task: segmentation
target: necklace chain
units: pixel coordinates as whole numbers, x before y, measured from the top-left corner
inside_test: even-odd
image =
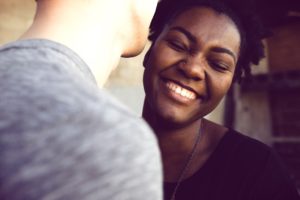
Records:
[[[192,151],[191,151],[186,163],[180,174],[179,178],[178,179],[175,187],[171,197],[171,200],[175,200],[176,194],[178,190],[181,183],[182,182],[185,175],[188,171],[191,164],[196,154],[197,147],[200,141],[202,133],[203,128],[202,121],[201,119],[200,125],[200,129],[195,142],[193,146],[193,147]]]

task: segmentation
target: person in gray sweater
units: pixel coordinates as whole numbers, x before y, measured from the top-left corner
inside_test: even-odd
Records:
[[[156,138],[144,121],[133,114],[107,93],[100,89],[111,71],[117,64],[120,56],[128,57],[136,55],[143,49],[148,33],[147,29],[158,0],[141,1],[137,0],[38,0],[37,11],[32,26],[16,41],[5,45],[0,48],[0,192],[0,200],[42,199],[49,200],[61,199],[84,200],[146,200],[162,200],[162,183],[161,160]],[[96,82],[94,76],[99,77]]]

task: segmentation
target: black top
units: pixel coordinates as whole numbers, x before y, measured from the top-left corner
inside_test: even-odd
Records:
[[[243,135],[233,130],[229,130],[222,139],[213,153],[200,170],[191,177],[181,182],[176,194],[176,200],[300,200],[300,198],[295,187],[292,183],[286,169],[271,148],[264,144],[258,141]],[[164,183],[164,200],[170,200],[174,189],[176,185],[175,183]]]

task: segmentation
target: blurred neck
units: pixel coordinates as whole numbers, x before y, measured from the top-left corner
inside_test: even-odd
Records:
[[[128,28],[124,30],[124,23],[131,20],[129,14],[130,6],[128,1],[104,0],[50,0],[39,0],[37,4],[37,11],[32,25],[23,35],[20,39],[28,39],[39,38],[52,40],[62,44],[68,47],[77,53],[87,64],[96,78],[99,85],[102,86],[108,77],[110,72],[116,67],[122,54],[126,53],[128,46],[128,40],[132,38],[126,30],[133,27],[127,24]]]

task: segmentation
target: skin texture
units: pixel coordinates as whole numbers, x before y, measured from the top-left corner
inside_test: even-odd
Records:
[[[157,0],[146,0],[141,2],[140,0],[87,0],[38,0],[37,5],[36,14],[32,24],[28,30],[24,33],[20,39],[32,39],[39,38],[51,40],[65,45],[70,48],[80,56],[88,65],[97,80],[99,86],[103,86],[112,70],[117,66],[121,56],[126,57],[135,56],[141,52],[146,44],[149,25],[157,4]]]
[[[158,0],[133,0],[134,2],[133,3],[132,10],[130,13],[133,24],[136,28],[129,30],[133,31],[132,38],[131,40],[127,40],[127,45],[129,49],[128,51],[124,53],[123,52],[122,57],[131,57],[136,56],[141,53],[145,46],[149,32],[149,26],[155,10],[157,5]],[[124,24],[124,26],[128,26],[129,22]]]
[[[176,181],[187,158],[190,152],[200,128],[200,122],[202,118],[213,110],[225,95],[231,86],[237,59],[239,55],[240,39],[240,34],[232,20],[226,16],[206,7],[195,7],[185,11],[178,16],[166,25],[162,33],[152,45],[144,61],[145,70],[144,77],[144,85],[146,96],[144,105],[143,116],[153,128],[158,136],[163,158],[165,177],[165,181]],[[214,149],[226,131],[225,128],[203,119],[203,125],[202,129],[203,135],[198,150],[198,155],[187,176],[191,175],[201,167]],[[182,87],[186,90],[184,93]],[[177,93],[181,91],[181,95]]]

